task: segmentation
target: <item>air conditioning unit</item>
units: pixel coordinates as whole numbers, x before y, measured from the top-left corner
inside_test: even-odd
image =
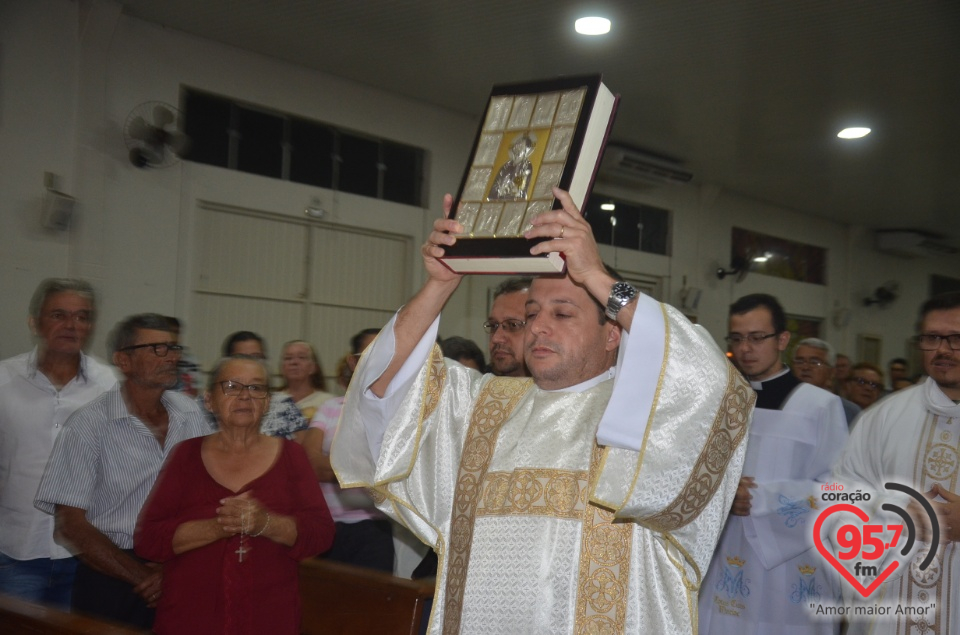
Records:
[[[936,240],[936,236],[925,232],[914,230],[877,230],[875,234],[875,243],[878,250],[884,253],[907,258],[916,258],[957,254],[960,250]]]
[[[629,147],[614,145],[609,145],[605,151],[603,160],[597,177],[602,180],[659,185],[664,184],[687,184],[692,180],[693,174],[683,169],[679,163],[660,158]]]

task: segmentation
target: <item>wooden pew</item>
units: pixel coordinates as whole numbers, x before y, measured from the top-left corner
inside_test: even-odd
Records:
[[[12,597],[0,594],[0,633],[12,635],[139,635],[145,632],[87,617],[64,612],[50,607],[31,603]]]
[[[367,633],[382,635],[417,635],[422,631],[424,604],[434,596],[435,579],[411,580],[401,578],[382,572],[324,560],[309,560],[300,564],[300,592],[302,607],[301,632],[305,635],[361,635]]]
[[[433,598],[435,582],[433,578],[415,581],[397,577],[386,573],[323,560],[307,560],[300,565],[300,592],[302,608],[302,634],[307,635],[362,635],[366,633],[381,635],[418,635],[425,626],[423,614],[425,603]],[[24,601],[0,594],[0,633],[15,635],[135,635],[143,632],[91,618]]]

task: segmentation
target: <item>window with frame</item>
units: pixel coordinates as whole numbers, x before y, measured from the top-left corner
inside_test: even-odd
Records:
[[[731,238],[731,262],[741,259],[747,264],[752,272],[796,281],[822,285],[826,285],[826,269],[827,249],[772,236],[733,226]]]
[[[655,254],[669,255],[670,221],[670,211],[647,205],[628,202],[598,194],[592,194],[583,209],[584,216],[591,226],[596,240],[599,244],[603,244]]]
[[[346,130],[334,126],[184,87],[181,97],[185,133],[191,140],[183,159],[278,179],[286,180],[419,207],[423,207],[425,149]]]

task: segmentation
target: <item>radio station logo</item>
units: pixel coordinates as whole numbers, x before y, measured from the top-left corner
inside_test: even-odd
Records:
[[[858,492],[852,494],[827,492],[822,495],[824,501],[842,501],[826,507],[816,520],[813,532],[814,543],[820,553],[864,598],[868,597],[902,565],[898,559],[887,557],[891,550],[899,550],[901,556],[907,557],[917,540],[917,531],[912,517],[907,511],[896,505],[885,503],[880,508],[901,518],[901,524],[889,524],[873,523],[869,514],[854,503],[870,501],[870,494]],[[930,548],[919,567],[919,571],[925,571],[935,559],[939,538],[939,527],[936,515],[929,501],[913,488],[897,483],[889,482],[884,484],[887,490],[900,492],[909,495],[922,507],[929,519],[931,530]],[[823,525],[833,516],[838,528],[824,539]],[[847,514],[854,517],[848,518],[841,516]]]

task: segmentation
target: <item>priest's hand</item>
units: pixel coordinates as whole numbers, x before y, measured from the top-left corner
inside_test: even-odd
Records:
[[[463,276],[452,271],[440,262],[439,258],[443,257],[445,253],[444,247],[453,245],[456,241],[456,234],[463,232],[463,226],[458,222],[450,218],[452,209],[453,197],[448,193],[443,199],[444,217],[434,221],[433,230],[428,237],[427,241],[422,245],[421,250],[425,268],[430,278],[441,282],[450,282],[459,281]]]
[[[533,228],[523,234],[527,238],[550,238],[533,246],[529,252],[534,255],[555,252],[563,254],[566,262],[567,274],[571,281],[584,287],[602,306],[606,306],[613,284],[617,281],[608,271],[603,261],[590,225],[582,215],[567,192],[554,187],[552,192],[563,208],[539,214],[532,221]],[[632,302],[620,310],[617,316],[617,323],[629,333],[636,303]]]
[[[752,495],[748,490],[757,488],[754,477],[745,476],[740,479],[731,510],[731,515],[742,516],[749,516],[750,514]]]
[[[421,289],[399,310],[394,327],[395,346],[392,359],[385,371],[369,386],[369,390],[379,398],[384,396],[391,382],[428,330],[458,286],[463,276],[450,270],[439,259],[445,255],[445,248],[456,243],[456,233],[463,232],[463,226],[455,220],[449,218],[452,211],[453,199],[448,193],[444,198],[444,218],[436,220],[427,240],[421,247],[421,252],[428,277]]]
[[[609,277],[600,255],[591,227],[573,202],[568,192],[554,187],[553,194],[563,207],[559,210],[554,210],[540,214],[532,220],[533,228],[524,234],[527,239],[545,237],[551,239],[539,243],[531,248],[530,253],[535,255],[552,252],[558,252],[564,255],[567,266],[567,272],[572,281],[583,285],[589,289],[589,284],[594,277],[601,276]],[[604,304],[610,286],[611,282],[605,285]]]

